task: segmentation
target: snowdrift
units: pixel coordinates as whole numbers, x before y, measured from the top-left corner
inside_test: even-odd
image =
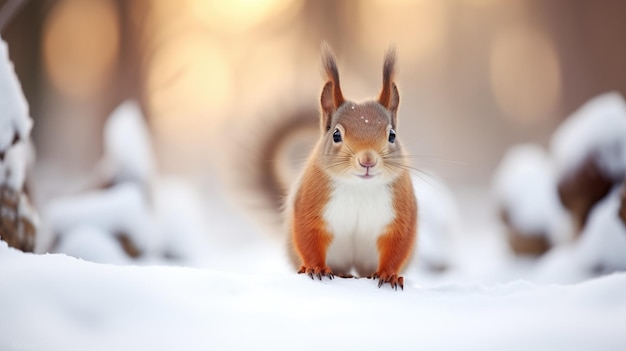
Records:
[[[378,289],[373,281],[366,279],[342,279],[314,281],[303,275],[280,273],[252,274],[234,271],[154,266],[145,267],[96,264],[60,254],[37,255],[20,253],[0,242],[0,350],[349,350],[391,349],[396,350],[441,350],[446,349],[485,350],[622,350],[626,342],[626,294],[626,273],[615,274],[573,285],[537,285],[521,281],[499,285],[455,284],[422,287],[409,278],[404,291],[394,291],[389,288]]]

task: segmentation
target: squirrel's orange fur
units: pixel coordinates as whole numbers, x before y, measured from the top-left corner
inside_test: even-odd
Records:
[[[328,46],[324,45],[322,62],[327,78],[321,94],[321,137],[311,155],[299,180],[292,190],[287,205],[291,254],[299,273],[305,273],[313,277],[351,276],[353,271],[362,276],[378,279],[379,287],[386,283],[403,288],[403,279],[399,274],[412,255],[417,235],[417,205],[412,184],[403,150],[396,136],[399,95],[394,80],[395,51],[391,50],[386,55],[383,70],[383,87],[377,101],[370,101],[359,104],[345,100],[341,91],[338,71],[334,57]]]

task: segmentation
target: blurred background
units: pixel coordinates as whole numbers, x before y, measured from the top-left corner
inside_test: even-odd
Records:
[[[558,124],[590,98],[606,91],[626,92],[626,1],[419,0],[308,1],[286,0],[182,0],[178,1],[126,0],[50,0],[22,1],[0,0],[0,8],[18,2],[19,10],[2,31],[35,121],[32,137],[38,154],[34,172],[37,203],[74,191],[103,155],[103,129],[107,117],[123,100],[136,99],[151,130],[159,171],[189,179],[207,201],[218,196],[245,212],[240,195],[235,195],[239,179],[255,175],[238,167],[256,161],[247,159],[268,130],[291,118],[309,120],[314,132],[302,137],[308,145],[316,139],[317,111],[322,82],[318,62],[320,41],[327,40],[338,57],[344,95],[357,101],[378,95],[384,51],[395,44],[399,55],[400,134],[420,168],[431,172],[458,194],[474,190],[475,196],[459,196],[461,213],[475,211],[475,201],[491,187],[493,173],[505,152],[514,144],[530,142],[546,147]]]
[[[320,41],[328,40],[338,56],[345,94],[355,100],[376,96],[380,85],[382,56],[391,43],[398,46],[402,128],[411,152],[459,162],[464,166],[436,165],[438,174],[453,184],[485,185],[507,146],[523,141],[546,142],[558,123],[590,97],[609,90],[626,91],[625,1],[571,1],[564,0],[536,1],[459,0],[455,1],[404,0],[389,2],[380,0],[350,1],[244,0],[229,1],[191,0],[182,1],[48,0],[23,2],[23,7],[1,33],[7,42],[35,121],[34,136],[39,162],[55,164],[66,172],[81,172],[92,166],[101,153],[101,130],[105,119],[123,99],[138,98],[155,136],[160,167],[167,172],[204,175],[217,152],[211,142],[217,134],[232,133],[233,121],[285,116],[299,108],[316,110],[321,82],[318,65]],[[222,144],[220,150],[233,148]]]

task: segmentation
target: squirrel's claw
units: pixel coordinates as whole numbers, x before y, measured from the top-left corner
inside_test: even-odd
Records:
[[[324,267],[320,267],[318,266],[314,267],[310,267],[302,266],[298,272],[300,274],[307,274],[311,279],[315,280],[315,276],[316,277],[321,281],[323,277],[327,277],[331,280],[335,277],[332,271],[328,266]]]
[[[378,279],[378,288],[381,288],[385,283],[389,283],[390,286],[397,291],[398,286],[403,290],[404,281],[403,277],[396,274],[388,274],[384,272],[380,273],[375,271],[370,277],[374,279]]]

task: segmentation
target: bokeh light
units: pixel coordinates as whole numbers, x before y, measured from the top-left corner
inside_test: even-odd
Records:
[[[233,79],[229,62],[219,44],[203,33],[191,32],[181,37],[175,41],[171,41],[161,47],[149,64],[146,86],[146,97],[148,108],[153,119],[153,124],[159,134],[168,138],[185,139],[196,136],[205,132],[212,121],[222,116],[226,107],[229,103],[233,93]]]
[[[491,88],[496,102],[505,116],[520,124],[529,125],[552,116],[559,102],[561,91],[561,72],[559,60],[553,43],[538,28],[523,26],[511,26],[498,32],[492,42],[489,55]]]
[[[230,1],[210,0],[191,0],[191,11],[206,22],[211,28],[221,32],[238,33],[244,32],[258,25],[269,18],[278,19],[283,16],[288,11],[294,12],[302,2],[290,0],[234,0]]]
[[[424,63],[435,64],[441,61],[441,55],[446,46],[449,20],[448,2],[444,1],[418,1],[404,0],[391,2],[383,0],[371,0],[358,3],[358,18],[359,38],[363,46],[375,57],[381,56],[381,50],[394,43],[401,49],[401,59],[418,63]]]
[[[113,78],[119,52],[119,21],[117,9],[112,1],[104,0],[64,0],[58,2],[45,22],[43,33],[43,58],[46,71],[53,85],[63,93],[74,98],[84,98],[100,92]]]

